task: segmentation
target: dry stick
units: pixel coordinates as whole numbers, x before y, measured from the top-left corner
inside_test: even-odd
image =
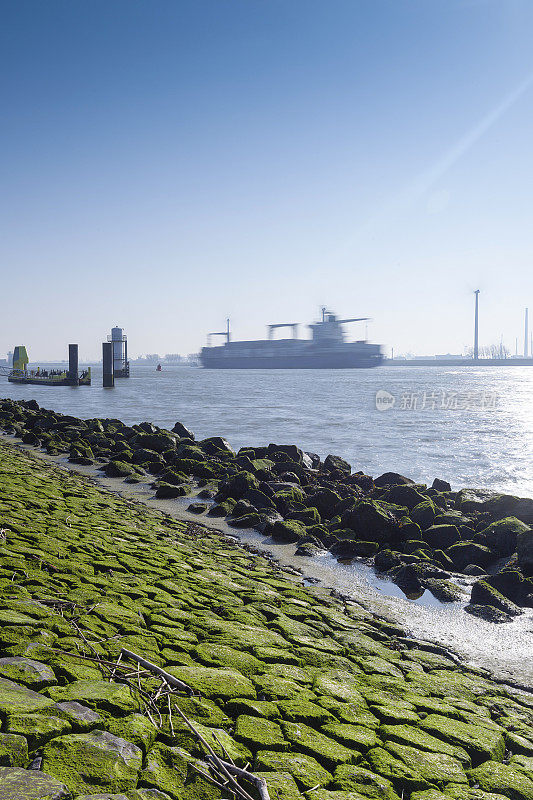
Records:
[[[246,780],[253,784],[257,789],[262,800],[270,800],[266,782],[264,778],[258,777],[247,771],[227,762],[221,761],[222,764],[231,772],[237,776]]]
[[[122,652],[121,652],[118,657],[116,664],[111,673],[109,677],[109,682],[112,682],[115,676],[117,669],[119,668],[122,657]]]
[[[121,652],[124,656],[133,660],[142,666],[163,678],[169,685],[187,692],[190,695],[194,694],[192,688],[169,673],[164,670],[160,667],[145,659],[135,653],[124,648],[122,648]]]
[[[229,789],[227,783],[225,784],[222,783],[213,778],[213,777],[197,767],[194,763],[190,763],[189,766],[206,780],[224,791],[229,791],[229,793],[235,796],[235,792],[233,790]],[[201,762],[202,764],[205,762]]]
[[[231,773],[243,776],[257,788],[262,800],[270,800],[265,780],[257,777],[219,758],[211,746],[206,740],[194,727],[179,707],[175,706],[176,710],[189,728],[203,745],[218,768],[220,772],[226,776],[230,783],[245,800],[254,800],[251,796],[236,782]],[[122,648],[122,654],[136,661],[142,666],[153,671],[165,680],[169,685],[186,691],[192,695],[191,687],[171,675],[161,668],[129,650]]]
[[[219,771],[228,779],[230,783],[245,800],[253,800],[249,794],[237,783],[226,766],[224,762],[220,759],[211,746],[206,740],[194,727],[179,707],[180,706],[176,706],[176,710],[189,728],[195,735],[202,744],[208,753],[208,758],[211,758],[215,763]]]

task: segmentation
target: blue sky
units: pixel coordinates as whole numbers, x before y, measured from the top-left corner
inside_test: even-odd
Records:
[[[522,341],[523,307],[533,308],[533,79],[533,3],[526,0],[93,0],[4,0],[0,5],[2,194],[0,251],[3,301],[0,328],[0,354],[23,342],[34,359],[64,357],[68,341],[79,341],[83,356],[98,357],[102,339],[114,323],[125,327],[132,353],[194,352],[230,316],[236,338],[260,338],[267,322],[312,321],[323,303],[345,316],[372,316],[369,336],[400,353],[460,352],[472,339],[473,288],[481,288],[481,343]]]

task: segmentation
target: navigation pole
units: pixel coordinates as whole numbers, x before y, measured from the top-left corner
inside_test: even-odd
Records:
[[[476,362],[479,358],[478,337],[478,298],[480,291],[479,289],[474,291],[475,297],[475,315],[474,338],[474,350],[473,357]]]

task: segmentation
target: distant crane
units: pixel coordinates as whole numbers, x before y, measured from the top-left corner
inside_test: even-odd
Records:
[[[230,321],[227,317],[226,324],[226,330],[221,332],[211,332],[207,334],[208,343],[208,347],[212,346],[211,345],[211,336],[222,336],[226,337],[226,342],[229,343],[231,338],[230,329]]]

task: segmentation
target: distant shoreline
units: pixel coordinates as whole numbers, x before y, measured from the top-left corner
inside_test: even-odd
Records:
[[[533,358],[493,359],[479,359],[475,361],[472,359],[384,359],[381,366],[446,366],[476,367],[495,366],[504,366],[508,367],[519,366],[533,366]]]

